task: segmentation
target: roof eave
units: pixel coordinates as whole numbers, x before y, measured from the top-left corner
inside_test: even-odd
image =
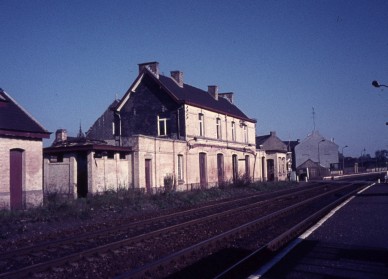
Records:
[[[86,151],[110,151],[127,152],[131,152],[133,148],[129,147],[115,146],[111,145],[91,144],[87,144],[85,145],[64,146],[54,147],[48,147],[43,149],[43,153],[46,154],[52,154],[60,152],[67,152]]]
[[[40,132],[22,131],[10,130],[0,129],[0,135],[14,137],[32,138],[37,139],[50,138],[50,136],[51,132]]]

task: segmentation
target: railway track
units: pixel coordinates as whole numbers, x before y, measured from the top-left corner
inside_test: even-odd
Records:
[[[196,250],[205,251],[210,255],[221,248],[204,249],[202,245],[213,247],[211,239],[218,238],[222,235],[240,235],[249,228],[246,224],[253,222],[264,224],[275,218],[273,214],[286,214],[298,210],[296,204],[307,204],[307,200],[315,201],[326,196],[344,195],[348,188],[355,188],[349,184],[338,184],[337,188],[324,185],[319,185],[312,188],[301,188],[279,192],[271,195],[261,195],[222,202],[204,207],[175,213],[129,224],[125,224],[119,227],[86,234],[11,251],[0,256],[0,264],[2,272],[0,278],[17,278],[34,276],[38,278],[64,278],[77,271],[81,277],[88,277],[97,276],[108,277],[118,273],[123,273],[122,278],[143,277],[152,272],[153,265],[166,270],[171,264],[170,257],[177,262],[182,258],[181,251],[186,251],[192,255]],[[187,265],[204,255],[188,256],[183,253]],[[216,243],[226,244],[230,242],[221,237]],[[176,265],[182,267],[186,266],[181,263]],[[170,256],[177,254],[178,258]],[[3,266],[9,267],[4,271]],[[104,269],[107,273],[103,275]],[[126,258],[126,262],[121,261]],[[126,270],[131,270],[129,274]]]

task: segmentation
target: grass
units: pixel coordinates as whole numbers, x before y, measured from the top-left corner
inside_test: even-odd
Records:
[[[96,216],[103,215],[110,216],[124,214],[137,214],[145,212],[193,206],[194,205],[241,195],[247,195],[258,192],[266,192],[279,190],[296,186],[298,183],[282,182],[256,182],[243,186],[237,186],[230,184],[226,184],[221,188],[199,189],[185,192],[167,191],[161,193],[150,195],[138,190],[120,188],[116,191],[110,190],[86,198],[72,199],[65,199],[56,193],[49,194],[45,199],[45,204],[28,210],[18,211],[0,210],[0,239],[6,239],[12,233],[22,233],[26,231],[29,223],[46,223],[53,224],[57,222],[64,222],[72,220],[88,220],[92,219]]]

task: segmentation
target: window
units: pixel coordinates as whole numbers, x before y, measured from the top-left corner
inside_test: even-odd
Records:
[[[232,134],[232,141],[236,141],[236,130],[235,123],[234,120],[231,124]]]
[[[115,123],[113,120],[112,125],[112,135],[115,135]]]
[[[160,118],[158,115],[158,136],[167,136],[168,134],[168,130],[169,120],[171,119],[167,118]]]
[[[243,131],[244,143],[248,143],[248,132],[247,127],[245,124],[243,127]]]
[[[199,124],[199,136],[202,136],[200,137],[204,136],[204,115],[201,113],[200,112],[198,116]]]
[[[126,153],[122,152],[120,152],[119,155],[121,160],[125,160],[126,158]]]
[[[184,166],[183,155],[178,155],[178,183],[183,183],[184,179]]]
[[[110,159],[114,159],[114,155],[115,153],[111,151],[107,152],[107,158]]]
[[[216,120],[216,137],[217,139],[221,139],[222,138],[221,133],[221,120],[222,119],[218,118]]]

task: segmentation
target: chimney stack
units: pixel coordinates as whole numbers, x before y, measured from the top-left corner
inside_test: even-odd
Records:
[[[226,93],[219,93],[218,95],[223,98],[227,99],[232,105],[233,103],[233,92],[230,92]]]
[[[146,68],[152,72],[158,79],[159,77],[159,63],[155,61],[156,62],[150,62],[138,64],[139,68],[139,73],[145,68]]]
[[[183,72],[179,71],[171,71],[171,76],[176,83],[181,87],[183,87]]]
[[[215,100],[218,100],[218,86],[212,85],[210,86],[209,84],[208,89],[208,93],[213,96]]]
[[[63,142],[67,141],[67,130],[65,129],[58,129],[56,132],[55,142],[57,143],[59,142]]]

